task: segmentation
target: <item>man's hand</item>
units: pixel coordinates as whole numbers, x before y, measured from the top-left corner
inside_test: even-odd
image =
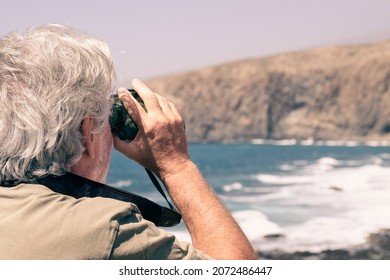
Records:
[[[132,84],[144,102],[147,112],[141,106],[126,89],[119,89],[119,96],[139,129],[136,139],[129,143],[114,137],[114,145],[116,149],[160,176],[170,195],[181,214],[191,236],[193,245],[198,249],[203,251],[210,256],[217,259],[255,259],[256,256],[251,245],[238,225],[207,183],[197,167],[189,158],[183,120],[174,105],[159,95],[153,92],[140,81],[134,80]]]
[[[147,112],[142,107],[128,91],[124,88],[119,88],[118,93],[119,97],[140,131],[132,142],[121,141],[118,137],[114,137],[114,147],[131,159],[154,172],[162,178],[176,174],[189,160],[186,136],[185,135],[184,123],[174,104],[168,101],[167,99],[152,91],[145,84],[138,80],[133,80],[132,85],[144,102]]]

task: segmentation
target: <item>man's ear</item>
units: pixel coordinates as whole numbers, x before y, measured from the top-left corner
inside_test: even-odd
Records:
[[[95,120],[91,117],[88,117],[83,120],[81,127],[82,132],[84,137],[84,145],[85,149],[82,156],[86,156],[92,159],[95,157],[97,151],[96,150],[97,143],[96,139],[96,135],[92,132],[95,124]]]

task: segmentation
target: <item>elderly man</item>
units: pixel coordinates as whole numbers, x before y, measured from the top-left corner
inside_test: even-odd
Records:
[[[0,259],[252,259],[256,257],[250,244],[237,224],[212,191],[189,156],[182,118],[173,104],[151,90],[139,80],[133,80],[132,85],[143,100],[147,111],[123,87],[118,90],[119,97],[140,130],[133,142],[123,141],[112,135],[108,121],[113,101],[106,97],[115,90],[115,72],[109,50],[105,43],[69,27],[58,25],[46,25],[32,30],[22,35],[13,32],[0,40]],[[172,235],[144,218],[135,204],[101,196],[93,197],[75,197],[54,191],[45,184],[45,178],[61,178],[60,182],[71,185],[74,190],[81,188],[81,183],[84,179],[97,184],[104,182],[108,171],[112,144],[119,151],[159,176],[182,215],[192,239],[192,244],[179,241]],[[80,181],[69,181],[64,174],[74,174]]]

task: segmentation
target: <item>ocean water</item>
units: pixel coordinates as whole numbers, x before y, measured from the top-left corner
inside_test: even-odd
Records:
[[[390,228],[390,149],[388,143],[371,142],[364,144],[352,142],[313,142],[279,141],[269,142],[259,140],[249,143],[221,144],[193,144],[189,146],[191,156],[207,180],[240,225],[255,248],[261,250],[280,249],[286,251],[336,249],[363,244],[369,234],[383,228]],[[107,183],[144,196],[158,203],[167,206],[166,202],[154,188],[143,168],[114,151],[112,157]],[[166,229],[176,234],[179,239],[190,241],[190,237],[183,223],[175,227]]]

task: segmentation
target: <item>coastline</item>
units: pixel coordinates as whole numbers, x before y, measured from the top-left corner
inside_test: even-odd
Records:
[[[329,249],[318,252],[302,251],[290,252],[278,250],[264,251],[257,251],[258,259],[273,260],[390,260],[390,229],[381,229],[379,232],[372,233],[368,236],[365,244],[360,245],[347,248],[333,249]]]
[[[215,143],[227,144],[246,143],[250,143],[254,145],[264,145],[287,146],[301,145],[304,146],[315,146],[352,147],[360,146],[379,147],[390,146],[390,139],[386,138],[364,138],[346,139],[324,140],[315,140],[311,138],[307,139],[293,139],[295,138],[287,139],[262,139],[258,138],[256,139],[247,140],[239,141],[227,141],[217,142]]]
[[[216,141],[189,141],[189,144],[222,144],[226,145],[233,144],[244,144],[246,143],[254,145],[263,145],[286,146],[318,146],[341,147],[356,147],[360,146],[375,147],[385,147],[390,146],[390,137],[369,138],[364,138],[338,139],[331,140],[311,139],[313,138],[303,139],[297,139],[293,138],[287,139],[265,139],[261,138],[245,139],[228,140]]]

